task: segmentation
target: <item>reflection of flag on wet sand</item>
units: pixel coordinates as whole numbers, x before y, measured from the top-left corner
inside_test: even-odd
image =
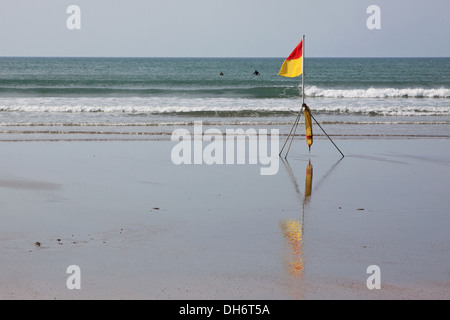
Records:
[[[280,222],[280,227],[284,237],[287,241],[292,251],[289,260],[289,273],[296,275],[298,275],[302,272],[303,268],[302,249],[302,226],[301,222],[296,219],[286,220]]]
[[[305,189],[303,201],[302,216],[301,220],[295,219],[280,221],[280,229],[288,245],[290,252],[288,259],[288,271],[290,274],[298,276],[302,274],[304,267],[302,251],[303,247],[303,232],[304,214],[305,206],[308,202],[312,192],[312,187],[313,169],[310,161],[306,167]],[[288,163],[283,161],[287,168],[296,188],[296,192],[300,195],[301,194],[299,190],[291,169]]]

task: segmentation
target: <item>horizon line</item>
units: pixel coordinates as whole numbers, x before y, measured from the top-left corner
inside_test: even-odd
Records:
[[[286,57],[281,57],[269,56],[265,57],[239,56],[231,56],[227,57],[223,56],[99,56],[94,55],[90,56],[68,56],[60,55],[62,56],[38,55],[0,55],[0,58],[113,58],[126,58],[147,59],[151,58],[160,59],[286,59]],[[306,59],[310,58],[325,59],[387,59],[398,58],[409,59],[432,58],[450,58],[449,56],[308,56],[310,57],[305,57]]]

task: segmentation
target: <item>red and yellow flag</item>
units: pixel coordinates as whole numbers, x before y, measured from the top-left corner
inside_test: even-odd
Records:
[[[280,76],[289,77],[296,77],[302,74],[303,70],[303,63],[302,59],[303,55],[303,40],[301,40],[297,47],[294,50],[290,55],[284,62],[280,70],[279,74]]]

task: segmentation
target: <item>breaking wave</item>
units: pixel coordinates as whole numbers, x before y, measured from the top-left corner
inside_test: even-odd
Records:
[[[257,117],[280,116],[299,113],[299,104],[278,105],[274,103],[268,103],[260,105],[254,103],[250,103],[246,105],[235,105],[224,103],[216,103],[213,105],[183,105],[143,105],[139,106],[121,105],[94,105],[90,106],[84,105],[14,105],[4,106],[0,105],[0,113],[5,112],[32,113],[55,113],[57,114],[68,113],[78,114],[83,113],[101,113],[133,115],[137,116],[142,115],[161,115],[234,117]],[[378,116],[450,116],[450,106],[406,106],[364,105],[360,106],[342,105],[315,105],[313,108],[316,113],[343,114],[349,114]]]
[[[393,88],[379,88],[357,89],[331,89],[321,88],[314,86],[309,87],[305,87],[306,96],[312,97],[335,98],[450,98],[450,89],[442,88],[427,89],[423,88],[407,88],[403,89]]]

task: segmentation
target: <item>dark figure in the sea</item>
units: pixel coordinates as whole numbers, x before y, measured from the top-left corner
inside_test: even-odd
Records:
[[[253,74],[253,75],[258,76],[261,74],[256,70],[255,70]]]
[[[220,72],[220,76],[224,76],[223,72]]]

